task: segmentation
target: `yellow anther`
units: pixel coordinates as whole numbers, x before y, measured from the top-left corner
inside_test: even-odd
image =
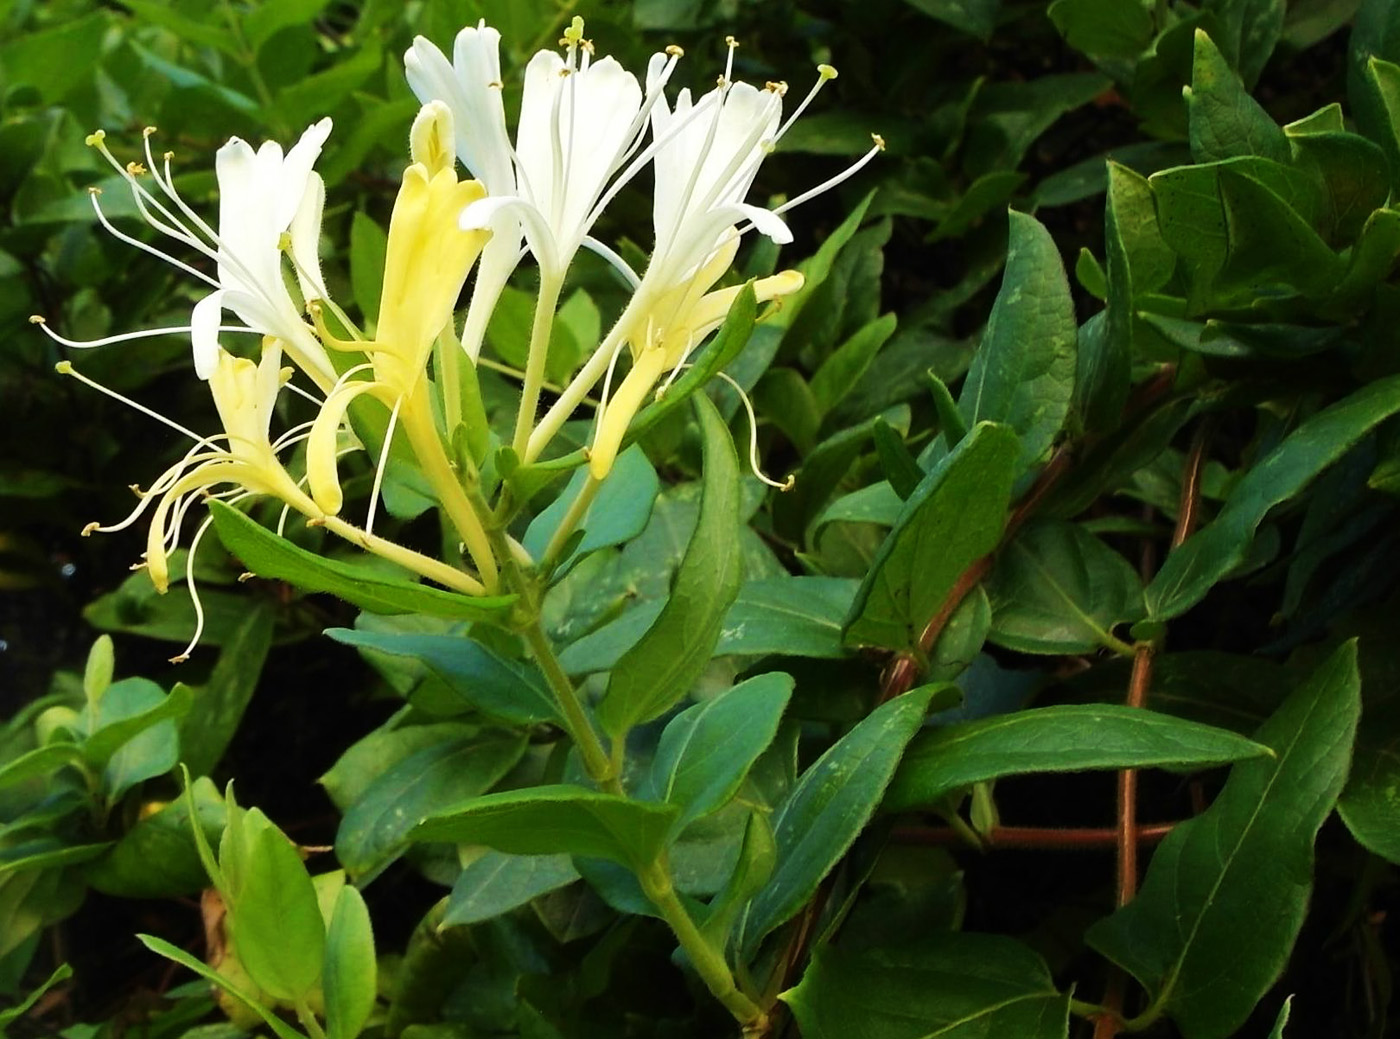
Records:
[[[55,363],[55,372],[64,375],[69,375],[73,373],[73,367],[70,361],[65,360]]]
[[[46,320],[43,315],[37,314],[31,314],[28,319],[29,323],[39,325],[46,324]]]
[[[721,88],[725,87],[728,82],[724,75],[719,75],[716,79],[716,85]]]
[[[237,580],[239,583],[243,583],[256,577],[255,573],[248,571],[244,571],[238,575]]]
[[[167,162],[171,161],[174,157],[175,154],[173,150],[168,150],[162,154],[163,160]]]
[[[796,478],[794,474],[789,474],[785,480],[782,486],[778,488],[780,493],[792,490],[796,483]]]
[[[145,126],[142,131],[143,138],[148,138],[157,132],[157,128],[154,126]]]
[[[495,80],[488,83],[488,88],[503,89],[503,82],[499,80]]]
[[[565,78],[572,74],[573,70],[567,67],[559,69],[559,74],[561,78]]]
[[[89,186],[87,189],[89,195],[95,198],[101,196],[102,192],[101,188],[97,186]]]
[[[126,166],[126,171],[133,176],[139,176],[144,175],[147,171],[146,167],[142,164],[135,161],[130,161]]]
[[[101,524],[96,520],[85,525],[80,532],[80,536],[87,537],[100,528]]]
[[[591,55],[596,53],[595,45],[592,40],[585,39],[581,41],[580,47]]]
[[[776,94],[780,97],[785,96],[788,90],[788,84],[784,81],[767,81],[763,89]]]
[[[664,52],[669,56],[679,58],[683,56],[684,52],[683,48],[675,44],[671,44],[664,47]]]
[[[106,134],[104,130],[99,129],[88,135],[85,139],[85,143],[89,146],[99,146],[104,142]]]
[[[169,663],[174,664],[181,664],[188,661],[189,657],[189,653],[183,653],[176,656],[169,658]]]
[[[731,49],[735,49],[739,47],[739,43],[733,35],[728,35],[725,39],[725,45]]]
[[[837,78],[838,72],[834,67],[828,64],[820,64],[817,68],[820,77],[824,80],[831,80]]]
[[[871,138],[874,144],[880,151],[884,151],[886,148],[886,143],[882,135],[876,133],[872,133]]]

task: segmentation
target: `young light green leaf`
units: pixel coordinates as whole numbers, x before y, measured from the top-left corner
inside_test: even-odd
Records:
[[[724,617],[738,593],[742,579],[740,540],[740,500],[737,456],[728,430],[710,399],[699,394],[694,398],[704,445],[704,477],[699,518],[665,606],[645,635],[623,655],[612,671],[606,693],[598,706],[598,716],[608,734],[618,738],[634,725],[658,716],[682,699],[706,665],[723,628]]]
[[[377,965],[371,921],[366,904],[358,889],[351,884],[341,886],[327,929],[322,984],[324,993],[326,1032],[327,1039],[356,1039],[373,1011],[377,988]]]
[[[110,635],[102,634],[94,643],[90,650],[85,666],[82,683],[85,701],[93,708],[112,681],[114,672],[114,647]]]
[[[181,720],[187,713],[194,699],[190,688],[178,682],[168,695],[147,679],[130,678],[108,687],[114,692],[113,700],[99,702],[96,719],[91,723],[92,735],[82,743],[83,754],[89,765],[95,769],[105,768],[112,758],[132,740],[161,722]],[[155,742],[162,747],[169,743],[171,727],[167,727],[162,739]],[[86,708],[79,716],[78,726],[88,726]]]
[[[791,1006],[804,1035],[811,1039],[996,1039],[1064,1039],[1068,1034],[1069,996],[1058,991],[1042,958],[1025,946],[1008,938],[969,932],[926,936],[911,944],[849,951],[835,945],[822,945],[799,985],[780,997]]]
[[[663,731],[652,763],[647,790],[651,797],[679,806],[681,811],[674,824],[677,835],[687,824],[724,806],[733,797],[753,763],[772,741],[793,688],[793,678],[778,671],[750,678],[714,698],[698,703],[673,718]]]
[[[903,650],[918,644],[920,633],[967,566],[996,547],[1004,526],[1018,454],[1017,438],[1006,426],[982,422],[932,469],[906,502],[895,527],[883,543],[853,603],[845,625],[845,642]]]
[[[881,804],[884,811],[899,812],[936,804],[941,798],[976,784],[1008,776],[1037,773],[1156,767],[1177,771],[1207,768],[1268,754],[1270,749],[1229,731],[1146,710],[1115,705],[1055,705],[925,730],[912,739]]]
[[[811,896],[823,878],[842,857],[875,811],[907,742],[919,728],[938,687],[928,686],[912,691],[879,707],[825,752],[803,774],[773,820],[778,862],[770,879],[749,905],[740,923],[739,941],[747,957],[765,935],[792,917]]]
[[[990,640],[1018,652],[1060,654],[1090,652],[1098,648],[1121,646],[1111,632],[1116,625],[1141,619],[1144,612],[1141,583],[1128,561],[1079,525],[1047,520],[1027,527],[1000,555],[987,585],[993,616]]]
[[[1076,363],[1077,324],[1070,288],[1057,246],[1047,230],[1033,217],[1011,210],[1009,243],[1003,282],[959,399],[959,408],[969,427],[983,421],[1006,423],[1020,437],[1019,472],[1037,461],[1048,451],[1064,423],[1072,397]]]
[[[1295,995],[1291,994],[1284,1000],[1274,1025],[1269,1034],[1268,1039],[1284,1039],[1285,1034],[1284,1030],[1290,1018],[1292,1003]]]
[[[478,620],[498,616],[510,608],[516,596],[470,597],[405,580],[388,578],[366,567],[317,555],[301,548],[267,530],[242,513],[221,502],[211,501],[209,506],[217,533],[227,549],[260,577],[284,580],[307,592],[329,592],[359,607],[383,614],[420,613],[455,619]]]
[[[1315,477],[1342,456],[1373,427],[1400,410],[1400,376],[1389,376],[1375,381],[1305,420],[1237,483],[1217,517],[1171,553],[1145,593],[1149,617],[1164,621],[1190,610],[1216,584],[1244,561],[1256,529],[1273,506],[1293,498]]]
[[[810,385],[812,395],[821,414],[826,415],[853,390],[879,351],[894,333],[897,322],[896,315],[888,313],[863,326],[829,356],[813,375]]]
[[[1360,708],[1356,645],[1352,641],[1334,652],[1256,733],[1257,741],[1273,748],[1277,757],[1261,757],[1236,765],[1219,797],[1206,812],[1177,826],[1155,852],[1138,898],[1088,930],[1088,943],[1142,981],[1152,995],[1152,1006],[1170,1015],[1188,1039],[1222,1039],[1235,1033],[1283,969],[1303,921],[1311,888],[1314,838],[1335,804],[1346,776]]]
[[[563,853],[605,859],[638,868],[650,865],[665,847],[673,820],[679,813],[677,806],[639,801],[569,785],[552,785],[485,795],[424,820],[410,834],[411,840],[485,845],[506,853],[522,855],[550,855]]]
[[[537,897],[577,881],[580,876],[568,854],[538,855],[516,855],[489,849],[479,858],[467,865],[458,876],[448,900],[443,920],[444,926],[473,924],[488,920],[528,903]]]
[[[53,987],[71,977],[73,973],[71,966],[64,962],[49,977],[15,1006],[0,1011],[0,1036],[4,1035],[8,1026],[23,1017]]]
[[[217,841],[225,822],[224,801],[213,784],[206,776],[193,781],[190,796],[178,798],[152,814],[144,816],[121,837],[107,855],[89,865],[84,872],[88,883],[97,891],[126,898],[168,898],[196,894],[210,883],[191,833],[189,803],[193,797],[202,834],[207,842]]]
[[[738,856],[728,880],[710,903],[709,913],[701,926],[702,933],[718,948],[727,947],[732,930],[745,904],[761,890],[771,876],[777,860],[777,849],[774,835],[766,813],[761,810],[750,810]]]
[[[225,977],[182,949],[154,936],[143,934],[135,935],[148,949],[189,969],[217,986],[259,1017],[279,1039],[308,1039],[302,1033],[289,1026],[260,1003],[236,986]]]

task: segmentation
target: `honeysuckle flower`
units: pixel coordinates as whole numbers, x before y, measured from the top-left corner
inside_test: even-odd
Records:
[[[662,295],[636,325],[637,330],[631,338],[632,365],[615,392],[609,395],[606,383],[597,418],[597,429],[589,451],[589,472],[595,480],[603,480],[610,471],[632,419],[663,375],[671,373],[662,391],[685,364],[696,345],[721,325],[742,287],[734,286],[716,291],[708,291],[731,266],[740,238],[731,232],[717,252],[691,278]],[[754,282],[753,287],[759,302],[768,302],[798,292],[805,281],[798,271],[788,270]]]
[[[323,341],[337,349],[364,352],[369,360],[346,371],[326,398],[307,438],[307,472],[311,497],[327,515],[336,516],[344,502],[337,472],[338,430],[347,409],[355,399],[368,393],[390,409],[390,419],[372,493],[369,530],[394,430],[400,420],[423,470],[454,522],[487,587],[494,586],[497,570],[482,524],[467,499],[441,443],[428,397],[426,370],[434,342],[453,319],[453,309],[463,285],[489,234],[459,229],[456,215],[485,193],[479,181],[459,181],[450,163],[441,163],[435,173],[419,161],[406,168],[390,221],[378,322],[373,340],[348,342],[334,338],[317,319]],[[356,378],[367,371],[369,379]]]
[[[260,361],[239,358],[218,347],[207,382],[225,432],[207,438],[78,374],[67,361],[58,369],[170,426],[195,441],[193,447],[144,491],[137,490],[140,502],[125,519],[112,525],[89,524],[82,533],[119,531],[131,525],[152,509],[143,564],[157,590],[164,593],[169,587],[169,555],[179,546],[186,513],[195,501],[209,496],[237,500],[252,495],[272,496],[311,518],[320,516],[320,510],[280,462],[279,453],[307,436],[305,423],[273,441],[269,430],[278,395],[293,371],[282,366],[282,350],[276,337],[265,337]],[[209,525],[207,518],[190,541],[186,573],[196,611],[195,636],[176,661],[185,659],[203,630],[203,612],[193,584],[193,563],[199,542]]]
[[[277,336],[294,362],[324,389],[335,383],[335,373],[327,355],[293,301],[283,277],[283,252],[290,251],[304,297],[324,297],[316,251],[325,187],[312,168],[332,127],[328,118],[310,126],[285,155],[277,142],[265,142],[257,151],[236,136],[216,153],[216,172],[220,193],[219,230],[215,230],[177,193],[171,172],[169,151],[158,166],[149,142],[155,128],[144,131],[145,163],[121,164],[106,147],[104,131],[97,131],[87,138],[128,183],[140,215],[157,231],[216,263],[216,277],[118,230],[104,215],[97,190],[91,191],[94,209],[101,224],[116,237],[160,258],[211,286],[212,291],[193,306],[190,326],[147,330],[84,343],[61,338],[45,326],[45,331],[67,345],[90,346],[179,331],[190,333],[196,374],[202,379],[212,378],[220,359],[219,333],[227,330]],[[229,310],[244,324],[222,325],[222,311]],[[139,178],[149,174],[160,195],[148,191]]]
[[[583,38],[583,19],[576,17],[561,41],[565,54],[543,49],[527,64],[515,148],[510,147],[500,95],[499,33],[484,24],[466,28],[457,36],[453,62],[420,36],[405,57],[408,80],[420,100],[441,99],[454,110],[458,156],[486,186],[488,196],[462,213],[464,229],[492,228],[498,236],[518,245],[520,232],[500,234],[506,216],[520,229],[547,278],[560,277],[579,248],[587,244],[616,263],[613,252],[588,236],[608,198],[646,164],[635,156],[644,138],[649,114],[682,52],[674,47],[653,59],[654,71],[645,94],[635,77],[610,56],[592,61],[593,45]]]
[[[532,431],[524,458],[532,462],[591,389],[613,369],[624,345],[632,344],[634,362],[659,372],[677,371],[702,337],[693,332],[707,323],[688,321],[687,313],[731,263],[741,234],[754,229],[783,245],[793,238],[781,214],[844,181],[862,168],[883,148],[883,140],[874,135],[874,145],[861,159],[830,180],[771,210],[744,201],[764,158],[836,71],[829,66],[819,66],[817,82],[786,121],[782,120],[783,83],[768,83],[761,89],[732,79],[732,61],[737,42],[730,36],[727,63],[716,87],[696,102],[682,89],[672,110],[661,100],[650,109],[654,143],[650,150],[656,177],[653,211],[655,243],[650,261],[629,303],[610,332]],[[654,339],[656,329],[669,330],[669,341],[687,343],[680,357],[669,365],[636,344]],[[658,55],[648,69],[648,92],[670,74]],[[593,452],[607,458],[605,444],[622,435],[611,425]],[[619,393],[655,384],[644,371],[633,384],[623,380]]]

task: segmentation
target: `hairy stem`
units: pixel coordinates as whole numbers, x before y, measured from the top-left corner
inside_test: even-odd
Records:
[[[562,277],[542,270],[539,292],[536,302],[526,367],[512,445],[523,461],[526,456],[535,422],[541,388],[544,379],[555,312],[563,283]]]

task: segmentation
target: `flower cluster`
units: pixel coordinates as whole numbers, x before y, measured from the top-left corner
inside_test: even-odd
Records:
[[[784,119],[785,83],[752,86],[733,79],[734,39],[716,86],[698,99],[682,89],[671,104],[665,92],[683,52],[675,46],[653,56],[641,81],[611,57],[599,58],[576,17],[555,50],[540,51],[527,65],[513,145],[506,126],[498,32],[482,23],[459,32],[451,59],[422,37],[404,55],[407,81],[423,105],[410,133],[411,156],[392,211],[379,311],[374,328],[360,329],[326,291],[318,251],[326,187],[313,167],[332,129],[329,118],[311,125],[290,150],[231,139],[214,156],[220,203],[216,229],[176,189],[169,152],[157,159],[147,129],[142,161],[121,162],[98,130],[87,139],[126,181],[141,217],[187,257],[132,236],[111,223],[93,189],[96,218],[115,237],[164,260],[208,286],[184,327],[149,329],[84,343],[67,339],[35,319],[57,342],[79,348],[178,332],[190,336],[195,374],[209,385],[224,431],[205,438],[137,405],[192,439],[190,451],[154,482],[125,521],[96,530],[116,530],[150,515],[145,564],[161,591],[191,503],[205,496],[272,498],[327,529],[458,591],[485,595],[501,588],[503,567],[536,564],[504,533],[512,503],[490,503],[479,471],[485,452],[462,451],[459,443],[490,443],[483,412],[471,406],[484,331],[505,285],[526,256],[538,267],[538,296],[514,428],[505,442],[523,464],[538,460],[566,422],[599,391],[587,459],[590,487],[606,479],[635,415],[651,395],[664,392],[702,341],[722,322],[739,288],[714,289],[730,269],[743,235],[753,230],[781,244],[792,239],[782,213],[851,175],[877,154],[882,142],[842,174],[772,210],[745,201],[762,161],[835,71],[824,65],[807,97]],[[602,341],[543,410],[541,400],[551,329],[571,264],[581,248],[600,254],[631,287],[631,297]],[[462,545],[463,559],[443,564],[373,535],[374,516],[395,435],[401,435]],[[648,166],[654,175],[654,246],[640,274],[591,232],[618,192]],[[339,458],[369,444],[380,452],[368,515],[362,528],[343,521]],[[289,391],[314,401],[317,417],[272,436],[279,397]],[[778,300],[801,289],[802,274],[788,269],[752,284],[759,301]],[[230,353],[231,336],[253,336],[256,360]],[[304,443],[303,474],[293,475],[286,453]],[[365,424],[361,399],[383,408],[378,423]],[[457,303],[470,279],[469,304],[459,315]],[[60,370],[100,388],[64,362]],[[458,177],[457,159],[472,179]]]

